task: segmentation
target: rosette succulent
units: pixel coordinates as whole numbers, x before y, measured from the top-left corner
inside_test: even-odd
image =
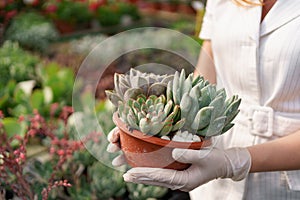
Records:
[[[186,77],[185,71],[177,72],[173,75],[157,75],[150,73],[144,73],[131,69],[128,74],[115,74],[114,80],[115,88],[113,91],[105,91],[111,102],[117,107],[117,111],[121,120],[125,123],[132,129],[136,129],[146,134],[173,139],[173,135],[183,137],[184,135],[191,136],[190,134],[209,137],[219,135],[230,129],[234,125],[232,121],[239,112],[238,108],[242,99],[235,95],[226,100],[226,93],[224,89],[217,90],[216,86],[211,84],[202,77],[190,74]],[[192,139],[194,141],[199,139],[197,136],[196,140]]]
[[[175,105],[171,99],[166,103],[166,98],[163,94],[158,97],[154,95],[150,95],[147,99],[146,95],[140,94],[136,100],[130,99],[127,101],[119,101],[118,110],[119,115],[122,121],[130,126],[130,128],[136,129],[146,134],[157,136],[163,136],[167,135],[172,132],[176,131],[182,128],[186,120],[181,118],[179,105]]]
[[[241,100],[237,95],[235,95],[226,100],[226,93],[224,89],[217,90],[215,85],[211,84],[202,77],[198,76],[194,78],[192,73],[186,78],[185,72],[183,69],[180,74],[176,72],[173,80],[168,83],[167,90],[167,101],[172,100],[175,105],[179,105],[181,112],[181,118],[186,120],[182,129],[201,136],[212,136],[219,135],[227,131],[234,125],[232,121],[239,112],[238,108],[240,104]]]
[[[115,87],[113,91],[106,90],[106,95],[114,105],[117,106],[119,101],[127,101],[130,99],[136,99],[138,95],[142,94],[147,97],[153,95],[160,96],[161,94],[165,94],[166,88],[168,83],[173,79],[173,75],[158,75],[151,73],[143,73],[135,69],[131,69],[128,74],[114,74],[114,85]]]

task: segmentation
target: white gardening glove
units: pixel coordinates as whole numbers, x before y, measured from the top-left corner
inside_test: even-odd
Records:
[[[110,142],[108,146],[107,145],[107,150],[108,152],[113,153],[117,152],[121,150],[120,145],[120,136],[118,127],[115,127],[115,128],[111,130],[107,137],[108,141]],[[123,154],[120,155],[113,159],[112,164],[114,166],[118,167],[123,165],[126,164],[126,160]]]
[[[187,169],[183,171],[179,171],[167,169],[155,168],[146,168],[142,167],[136,168],[132,168],[123,175],[125,181],[130,182],[138,183],[161,186],[170,188],[174,190],[178,189],[184,191],[190,191],[197,187],[214,179],[219,178],[230,178],[236,181],[244,179],[249,172],[251,165],[251,158],[250,154],[246,148],[233,148],[226,150],[222,150],[215,148],[211,149],[193,150],[178,149],[174,149],[171,156],[176,160],[183,163],[191,163],[192,165]]]

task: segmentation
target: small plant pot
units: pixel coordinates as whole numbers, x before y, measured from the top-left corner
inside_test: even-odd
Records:
[[[144,167],[163,168],[181,170],[187,169],[191,164],[182,163],[175,161],[172,157],[172,150],[175,148],[192,149],[197,150],[211,145],[211,140],[206,140],[199,142],[181,142],[171,141],[152,136],[147,135],[137,130],[129,130],[124,122],[122,122],[117,113],[114,113],[113,120],[116,125],[120,130],[120,140],[121,148],[125,156],[127,162],[130,166],[135,167]]]

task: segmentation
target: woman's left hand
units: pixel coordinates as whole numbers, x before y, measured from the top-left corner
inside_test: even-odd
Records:
[[[184,191],[190,191],[197,187],[214,179],[219,178],[231,178],[236,181],[244,179],[249,172],[251,165],[251,156],[246,148],[233,148],[226,150],[221,150],[217,148],[211,149],[192,150],[180,149],[174,149],[171,156],[176,160],[183,163],[189,163],[193,164],[186,170],[180,171],[168,169],[139,167],[130,169],[128,172],[123,175],[125,181],[130,182],[146,184],[167,187],[173,190],[178,189]]]

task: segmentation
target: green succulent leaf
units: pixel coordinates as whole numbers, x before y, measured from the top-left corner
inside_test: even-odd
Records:
[[[169,134],[172,130],[173,129],[172,122],[173,121],[166,123],[160,132],[159,136],[165,136]]]
[[[173,87],[172,85],[173,89],[172,88],[173,95],[173,99],[175,104],[179,105],[180,103],[180,94],[179,79],[179,74],[176,70],[173,81]]]
[[[135,117],[132,113],[129,113],[127,116],[127,121],[130,127],[134,129],[139,129],[139,126],[137,125],[137,121]]]
[[[184,118],[179,121],[175,123],[177,124],[173,125],[172,131],[176,131],[180,129],[184,126],[186,120],[185,119],[186,118]]]
[[[142,89],[138,88],[131,88],[127,90],[124,95],[124,101],[127,101],[132,98],[132,99],[136,99],[138,95],[142,93]]]
[[[159,134],[159,133],[162,129],[164,127],[164,123],[162,122],[154,122],[151,124],[151,128],[149,132],[150,135],[155,135]]]
[[[167,101],[173,100],[172,84],[172,81],[170,81],[167,86],[167,90],[166,93],[167,97]]]
[[[208,129],[206,135],[207,136],[216,136],[221,134],[224,127],[225,122],[226,118],[227,117],[223,116],[218,118],[213,121],[211,121],[208,127]]]
[[[191,91],[192,87],[193,76],[192,78],[191,73],[185,81],[184,79],[183,86],[181,92],[182,96],[184,95],[182,94],[189,93],[187,92]]]
[[[225,97],[221,95],[222,96],[219,96],[212,101],[209,105],[210,106],[214,108],[212,115],[212,118],[216,118],[220,117],[223,113],[224,109],[224,105]]]
[[[167,85],[163,83],[155,83],[153,84],[149,87],[149,89],[148,94],[150,95],[154,95],[158,96],[165,93],[167,88]]]
[[[107,98],[108,96],[108,98],[113,104],[114,105],[117,107],[118,106],[118,102],[122,100],[121,99],[117,94],[112,92],[113,91],[107,90],[105,91]]]
[[[182,118],[186,118],[189,114],[190,110],[192,106],[192,98],[188,95],[190,94],[186,93],[183,96],[181,103],[180,101],[181,114]]]
[[[197,84],[198,84],[201,79],[203,78],[199,76],[197,76],[193,79],[192,86],[193,87]],[[192,73],[192,75],[193,75],[193,74]]]
[[[212,107],[205,107],[201,109],[200,109],[197,114],[195,118],[193,123],[192,123],[191,127],[193,130],[197,130],[202,129],[209,125],[211,118],[212,112],[214,108]]]
[[[151,130],[151,125],[150,121],[151,123],[150,119],[146,118],[143,118],[140,120],[139,127],[141,131],[141,132],[145,133],[149,133]]]
[[[223,129],[222,128],[222,133],[225,133],[226,132],[234,126],[234,124],[232,123],[228,123],[230,124],[225,125]]]
[[[226,123],[228,123],[232,121],[236,116],[239,112],[238,108],[241,102],[241,99],[237,99],[228,106],[224,113],[227,117]]]
[[[165,105],[163,113],[164,115],[164,117],[165,119],[166,115],[167,117],[170,112],[173,106],[173,103],[170,99],[166,105]]]

